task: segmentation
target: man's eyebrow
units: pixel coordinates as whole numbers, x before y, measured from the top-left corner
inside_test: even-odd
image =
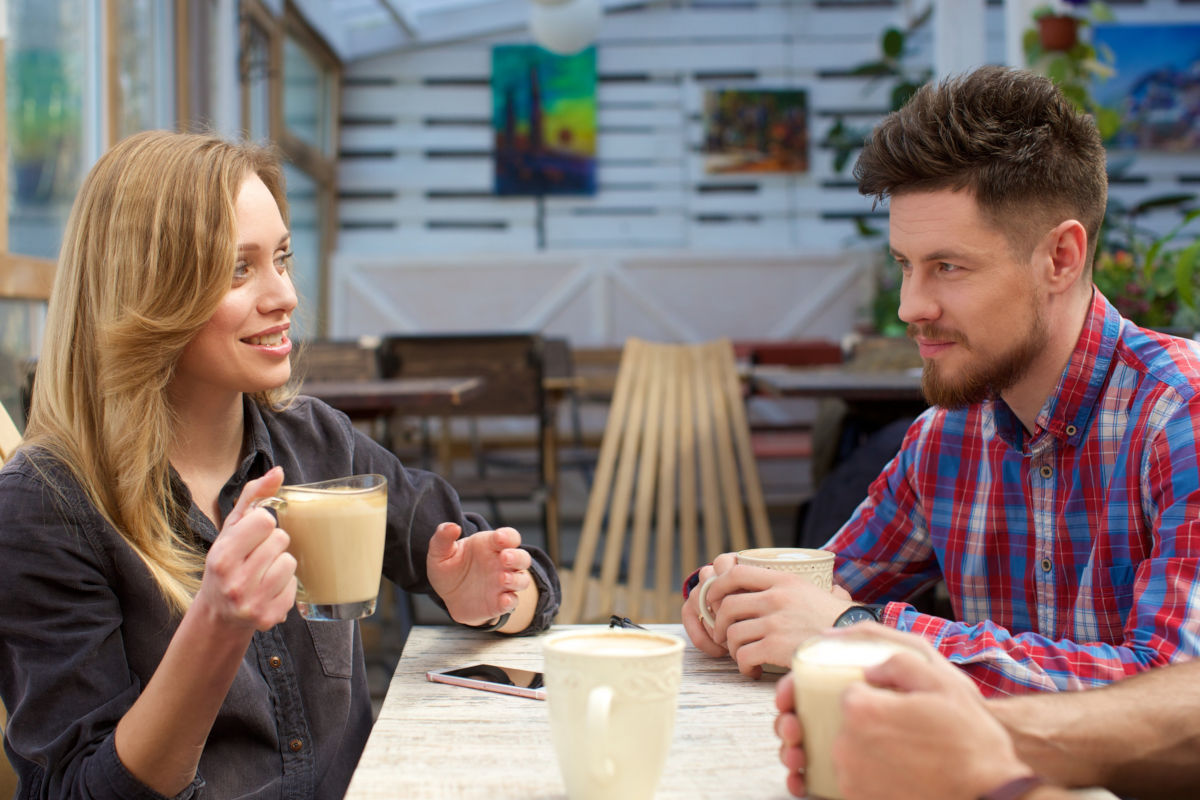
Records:
[[[923,263],[947,261],[956,263],[965,259],[970,259],[970,254],[962,251],[950,250],[938,250],[923,256],[917,260]],[[899,260],[913,260],[893,248],[889,246],[889,251],[893,257]]]

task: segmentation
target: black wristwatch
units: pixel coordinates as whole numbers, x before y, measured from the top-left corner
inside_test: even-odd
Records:
[[[844,627],[865,621],[871,621],[880,622],[882,618],[882,610],[883,606],[875,604],[862,604],[851,606],[841,613],[834,622],[834,627]]]

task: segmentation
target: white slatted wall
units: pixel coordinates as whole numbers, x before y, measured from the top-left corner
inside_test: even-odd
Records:
[[[332,334],[370,333],[351,305],[337,307],[348,279],[366,267],[386,285],[380,261],[474,255],[526,256],[532,265],[548,256],[591,251],[653,252],[744,255],[778,261],[781,255],[838,254],[857,243],[851,217],[870,212],[870,201],[858,195],[848,172],[834,173],[831,151],[818,145],[839,113],[855,125],[869,125],[888,109],[887,84],[846,75],[853,66],[878,57],[878,36],[889,24],[902,26],[926,3],[895,1],[764,0],[760,2],[678,0],[606,15],[597,44],[598,193],[594,197],[502,198],[492,196],[490,45],[529,41],[524,31],[375,57],[348,65],[344,84],[339,230],[333,273]],[[718,176],[704,174],[701,147],[705,88],[802,88],[808,91],[810,118],[810,172],[802,175]],[[1113,193],[1126,199],[1171,191],[1200,191],[1200,157],[1143,156]],[[1120,21],[1200,20],[1200,4],[1192,0],[1114,2]],[[988,62],[1003,62],[1003,12],[994,1],[987,8]],[[409,314],[371,322],[383,327],[427,327],[429,322]],[[929,63],[931,25],[916,40],[912,64]],[[627,332],[598,323],[587,338],[619,341]],[[748,310],[755,308],[755,287],[741,281],[738,302]],[[471,285],[463,285],[459,302],[472,307]],[[801,321],[792,332],[818,335]],[[518,326],[521,314],[513,312],[509,325]]]

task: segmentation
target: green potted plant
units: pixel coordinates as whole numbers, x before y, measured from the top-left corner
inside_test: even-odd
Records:
[[[9,139],[17,199],[25,203],[45,203],[53,196],[57,167],[69,137],[77,136],[78,114],[72,106],[61,56],[57,51],[40,49],[19,50],[13,54],[10,69],[15,90],[8,94]]]
[[[1104,80],[1115,74],[1113,53],[1106,47],[1098,48],[1080,34],[1081,30],[1097,22],[1111,22],[1115,19],[1107,4],[1098,0],[1074,0],[1070,5],[1087,7],[1087,14],[1076,13],[1062,14],[1049,5],[1040,6],[1031,13],[1036,27],[1028,28],[1023,37],[1023,47],[1028,67],[1052,79],[1073,103],[1082,110],[1092,114],[1104,139],[1110,138],[1120,125],[1120,117],[1117,111],[1102,106],[1093,99],[1089,88],[1096,79]]]
[[[1197,307],[1197,292],[1200,288],[1200,210],[1190,207],[1197,197],[1192,194],[1173,194],[1147,199],[1127,208],[1116,200],[1110,201],[1097,250],[1093,271],[1093,282],[1122,314],[1137,324],[1190,337],[1200,330],[1200,311]],[[1177,209],[1181,216],[1176,223],[1161,233],[1144,225],[1141,221],[1147,212]]]

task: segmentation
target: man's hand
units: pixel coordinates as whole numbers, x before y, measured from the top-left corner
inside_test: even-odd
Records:
[[[986,708],[978,690],[968,678],[920,638],[869,622],[830,634],[838,636],[864,636],[901,642],[917,651],[897,654],[882,664],[865,669],[866,683],[853,685],[842,695],[843,726],[834,744],[833,759],[841,791],[848,800],[881,797],[903,800],[933,797],[975,798],[1011,779],[1032,773],[1029,767],[1018,761],[1011,739]],[[780,760],[788,769],[787,787],[793,794],[803,796],[805,789],[802,770],[805,765],[802,727],[795,711],[792,675],[787,675],[777,687],[776,705],[780,712],[774,728],[781,741]]]
[[[427,558],[427,574],[432,588],[445,603],[450,616],[457,622],[468,625],[482,625],[516,609],[519,601],[517,593],[529,587],[531,580],[528,570],[532,562],[531,554],[519,548],[522,536],[514,529],[506,527],[491,531],[481,531],[460,540],[462,531],[459,525],[447,522],[440,525],[430,540]]]
[[[290,541],[288,535],[276,525],[275,518],[266,509],[250,507],[253,501],[275,495],[283,481],[283,469],[276,467],[245,486],[234,508],[227,517],[206,558],[205,569],[195,603],[211,619],[228,627],[265,631],[284,620],[294,605],[297,587],[295,574],[296,560],[286,550]]]
[[[801,576],[781,571],[743,565],[737,565],[720,575],[710,586],[705,598],[713,610],[716,623],[711,633],[712,641],[727,648],[743,674],[756,678],[761,676],[762,664],[788,665],[795,648],[810,637],[831,627],[841,612],[853,604],[844,590],[825,591]]]
[[[703,567],[698,574],[699,580],[682,606],[681,617],[686,632],[695,646],[704,653],[714,656],[724,656],[729,652],[724,645],[716,643],[712,638],[711,632],[700,616],[698,603],[699,587],[710,577],[717,574],[724,574],[736,564],[736,556],[732,553],[725,553],[718,556],[711,565]]]

